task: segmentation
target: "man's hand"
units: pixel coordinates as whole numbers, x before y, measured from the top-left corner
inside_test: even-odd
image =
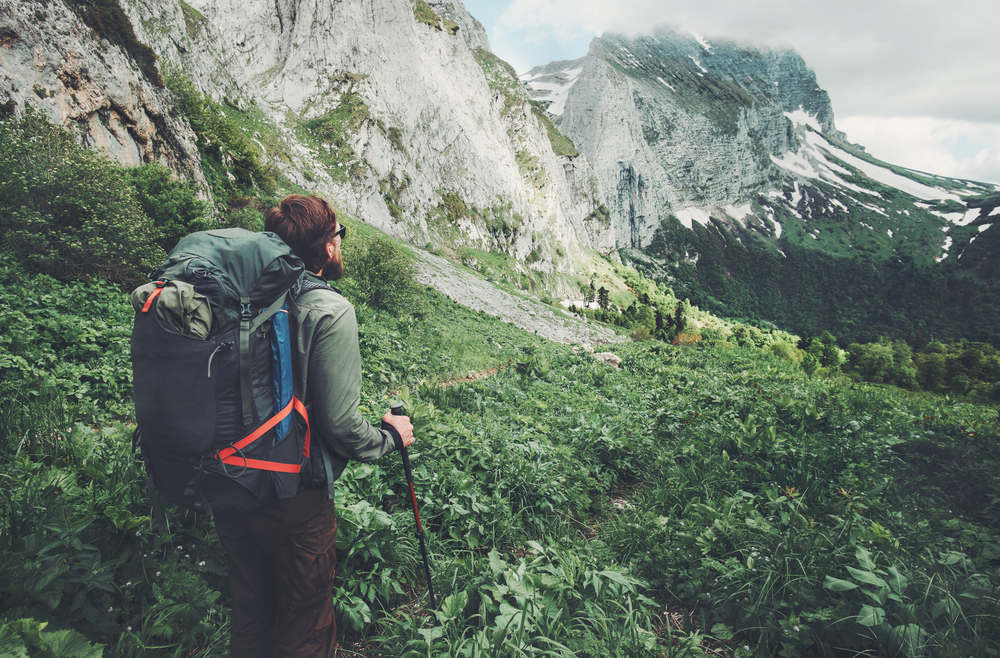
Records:
[[[392,415],[391,412],[387,412],[382,419],[383,422],[391,425],[396,429],[402,439],[403,445],[406,448],[414,442],[413,427],[408,417],[406,416]]]

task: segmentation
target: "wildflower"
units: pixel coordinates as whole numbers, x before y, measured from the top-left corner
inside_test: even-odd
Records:
[[[135,536],[139,537],[140,535],[141,537],[141,531],[136,531]]]
[[[128,631],[126,632],[130,632],[132,631],[132,627],[130,626],[128,626],[126,630]]]
[[[797,625],[793,627],[793,629],[795,632],[799,632],[799,628]]]
[[[189,560],[190,556],[189,554],[185,554],[184,558]]]
[[[200,561],[199,564],[200,567],[204,567],[206,563],[205,561]]]
[[[159,572],[158,570],[155,574],[155,576],[159,577],[161,574],[160,570]]]
[[[132,584],[132,582],[131,581],[127,581],[125,585],[126,587],[130,587]]]
[[[113,611],[113,607],[109,607],[107,611],[108,613],[109,611],[109,613]]]
[[[175,548],[178,550],[183,550],[183,546],[181,545],[179,545]]]

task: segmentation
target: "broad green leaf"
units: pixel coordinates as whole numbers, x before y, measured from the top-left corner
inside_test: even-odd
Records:
[[[719,640],[724,641],[732,639],[733,635],[733,631],[731,627],[723,623],[716,623],[711,627],[710,635]]]
[[[856,552],[856,558],[860,566],[867,571],[874,571],[876,568],[876,564],[871,553],[863,548],[859,547]]]
[[[868,571],[864,571],[848,566],[847,569],[856,579],[864,583],[874,585],[880,587],[888,587],[888,584],[882,579],[873,573]]]
[[[828,576],[826,576],[823,587],[835,591],[848,591],[860,587],[855,583],[850,581],[838,579]]]
[[[608,570],[604,571],[600,571],[600,575],[605,577],[618,583],[626,587],[630,585],[629,580],[622,574],[615,571]]]
[[[863,605],[859,611],[857,621],[861,624],[870,627],[878,626],[885,621],[885,614],[883,609],[874,607],[873,606]]]
[[[892,630],[892,636],[901,647],[905,655],[909,658],[918,658],[925,655],[924,651],[928,635],[918,624],[908,624],[904,626],[894,627]]]
[[[468,602],[468,593],[463,591],[448,596],[441,605],[441,610],[434,613],[442,623],[455,619],[461,616]]]
[[[887,581],[889,585],[896,594],[902,595],[908,583],[906,577],[901,574],[896,567],[892,566],[887,569],[888,576]]]
[[[432,628],[420,629],[418,631],[424,638],[429,646],[436,639],[440,638],[445,632],[445,626],[433,626]]]
[[[49,650],[56,656],[62,658],[102,658],[104,650],[104,645],[93,646],[80,632],[72,630],[62,630],[51,632],[43,632],[42,636],[47,641]]]

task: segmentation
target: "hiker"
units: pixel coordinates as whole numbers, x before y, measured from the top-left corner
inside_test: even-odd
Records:
[[[304,291],[295,299],[296,313],[289,313],[293,339],[295,394],[306,405],[314,447],[321,442],[331,458],[325,464],[314,457],[322,451],[315,448],[310,462],[320,464],[306,481],[311,485],[332,483],[342,473],[349,460],[372,461],[413,443],[413,429],[408,417],[385,414],[380,429],[373,426],[357,412],[362,377],[356,316],[352,305],[322,279],[337,279],[344,273],[340,246],[346,232],[330,205],[320,197],[292,195],[265,213],[265,229],[279,235],[306,265]],[[231,650],[232,658],[282,656],[326,658],[334,653],[336,629],[332,597],[336,560],[335,549],[336,521],[334,503],[327,486],[309,486],[296,495],[245,512],[215,511],[216,530],[228,554],[232,607]]]

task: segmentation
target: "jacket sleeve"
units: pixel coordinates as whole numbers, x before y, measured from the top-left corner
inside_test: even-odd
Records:
[[[309,386],[311,400],[310,421],[313,432],[334,452],[344,458],[357,461],[374,461],[393,450],[396,444],[389,432],[375,428],[358,411],[362,374],[356,315],[352,306],[342,313],[324,318],[318,328],[309,355]]]

